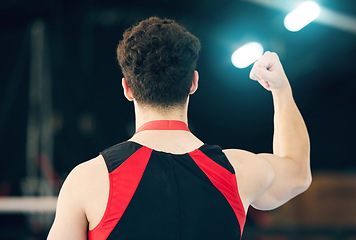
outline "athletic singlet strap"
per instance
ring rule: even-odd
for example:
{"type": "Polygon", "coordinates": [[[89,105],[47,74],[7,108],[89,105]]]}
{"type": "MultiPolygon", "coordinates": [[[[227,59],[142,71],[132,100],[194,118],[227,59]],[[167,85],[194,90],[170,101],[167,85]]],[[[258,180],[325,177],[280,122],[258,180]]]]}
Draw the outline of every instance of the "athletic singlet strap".
{"type": "Polygon", "coordinates": [[[136,132],[135,134],[136,134],[142,131],[149,130],[177,130],[190,131],[186,123],[182,121],[176,120],[154,120],[156,121],[151,121],[147,122],[140,127],[136,132]]]}

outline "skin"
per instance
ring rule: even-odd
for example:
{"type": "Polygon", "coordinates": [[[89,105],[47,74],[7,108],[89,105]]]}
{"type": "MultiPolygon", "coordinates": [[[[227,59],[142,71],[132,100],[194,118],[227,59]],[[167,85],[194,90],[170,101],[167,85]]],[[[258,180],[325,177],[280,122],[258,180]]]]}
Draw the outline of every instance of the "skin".
{"type": "MultiPolygon", "coordinates": [[[[255,154],[247,151],[236,149],[227,149],[223,151],[235,169],[240,196],[246,213],[250,205],[261,210],[270,210],[278,207],[307,189],[311,182],[310,159],[310,147],[308,133],[302,117],[294,101],[291,88],[278,57],[276,53],[266,52],[254,65],[250,74],[251,79],[259,82],[266,90],[270,91],[273,98],[275,112],[274,123],[273,154],[255,154]]],[[[65,239],[87,239],[87,230],[92,229],[99,223],[105,211],[108,198],[109,186],[108,174],[103,158],[99,156],[81,164],[74,168],[65,181],[59,195],[55,220],[48,236],[48,240],[65,239]]],[[[201,146],[203,142],[189,132],[184,131],[154,130],[140,132],[129,139],[153,149],[177,154],[189,152],[201,146]]],[[[134,102],[136,118],[136,129],[148,121],[157,120],[180,120],[187,123],[187,115],[189,96],[184,106],[163,111],[138,104],[135,100],[125,78],[122,78],[122,84],[125,97],[130,101],[134,102]]],[[[198,87],[198,73],[194,72],[190,94],[194,93],[198,87]]]]}

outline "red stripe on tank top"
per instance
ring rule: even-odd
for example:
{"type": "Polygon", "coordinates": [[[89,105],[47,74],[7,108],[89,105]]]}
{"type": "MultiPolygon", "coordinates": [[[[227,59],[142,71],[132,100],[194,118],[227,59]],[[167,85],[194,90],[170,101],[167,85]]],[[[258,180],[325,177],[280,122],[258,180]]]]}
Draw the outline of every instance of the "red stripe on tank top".
{"type": "Polygon", "coordinates": [[[199,167],[205,174],[216,188],[221,192],[229,203],[233,210],[236,216],[240,226],[241,234],[242,235],[244,225],[246,220],[246,216],[245,212],[238,190],[236,176],[226,169],[208,157],[202,152],[199,149],[190,153],[189,154],[195,162],[199,167]]]}
{"type": "Polygon", "coordinates": [[[103,217],[99,224],[93,229],[88,232],[88,240],[96,240],[107,239],[107,238],[120,220],[132,198],[137,188],[150,157],[152,150],[144,146],[138,150],[120,165],[119,167],[109,174],[110,184],[109,196],[107,206],[103,217]]]}

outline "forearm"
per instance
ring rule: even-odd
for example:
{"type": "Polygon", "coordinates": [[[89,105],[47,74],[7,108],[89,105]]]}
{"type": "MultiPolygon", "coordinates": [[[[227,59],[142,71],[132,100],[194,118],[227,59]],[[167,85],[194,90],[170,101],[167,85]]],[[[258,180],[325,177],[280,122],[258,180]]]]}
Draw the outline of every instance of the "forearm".
{"type": "Polygon", "coordinates": [[[272,92],[275,111],[274,120],[274,128],[273,151],[275,155],[295,161],[302,171],[310,171],[310,145],[308,133],[305,123],[294,101],[291,89],[289,85],[272,92]]]}
{"type": "Polygon", "coordinates": [[[294,101],[290,85],[279,59],[276,53],[265,52],[264,55],[255,62],[250,74],[250,78],[257,81],[266,89],[272,92],[275,113],[274,116],[274,127],[273,154],[259,154],[260,157],[267,161],[272,169],[273,175],[273,180],[264,192],[253,201],[253,204],[260,209],[272,209],[281,205],[306,190],[309,186],[311,182],[310,159],[310,148],[308,132],[303,119],[294,101]]]}
{"type": "Polygon", "coordinates": [[[310,162],[309,158],[310,152],[309,136],[303,119],[294,101],[290,85],[279,59],[276,53],[272,53],[267,51],[259,60],[255,62],[250,74],[250,78],[257,81],[266,89],[272,92],[275,110],[274,121],[274,130],[273,149],[274,155],[287,160],[286,165],[290,165],[289,169],[284,169],[288,172],[289,170],[291,174],[296,173],[299,179],[299,173],[306,173],[305,176],[310,176],[310,162]]]}

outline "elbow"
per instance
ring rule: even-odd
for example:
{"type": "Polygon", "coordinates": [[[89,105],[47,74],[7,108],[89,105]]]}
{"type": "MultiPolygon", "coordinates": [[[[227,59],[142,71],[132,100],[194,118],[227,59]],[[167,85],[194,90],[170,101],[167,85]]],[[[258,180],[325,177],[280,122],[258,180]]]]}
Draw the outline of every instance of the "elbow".
{"type": "Polygon", "coordinates": [[[310,186],[312,182],[312,175],[310,170],[309,173],[307,175],[306,180],[305,178],[304,184],[305,190],[303,191],[306,191],[310,186]]]}
{"type": "Polygon", "coordinates": [[[310,163],[310,158],[309,151],[304,157],[297,159],[295,167],[296,171],[294,176],[295,176],[294,180],[295,179],[293,191],[295,196],[300,194],[306,191],[310,186],[312,182],[312,177],[310,163]]]}
{"type": "Polygon", "coordinates": [[[302,174],[301,185],[302,190],[303,188],[303,192],[307,190],[310,186],[312,182],[312,176],[310,164],[310,151],[307,158],[308,159],[307,162],[305,169],[304,174],[302,174]]]}
{"type": "Polygon", "coordinates": [[[309,158],[306,158],[309,160],[304,162],[306,163],[299,165],[295,165],[295,168],[296,170],[294,174],[294,187],[292,187],[292,195],[296,196],[306,191],[310,186],[312,182],[312,177],[309,158]]]}
{"type": "Polygon", "coordinates": [[[300,194],[306,191],[310,186],[312,182],[312,176],[310,170],[309,172],[299,179],[298,183],[296,184],[295,191],[295,196],[300,194]]]}

